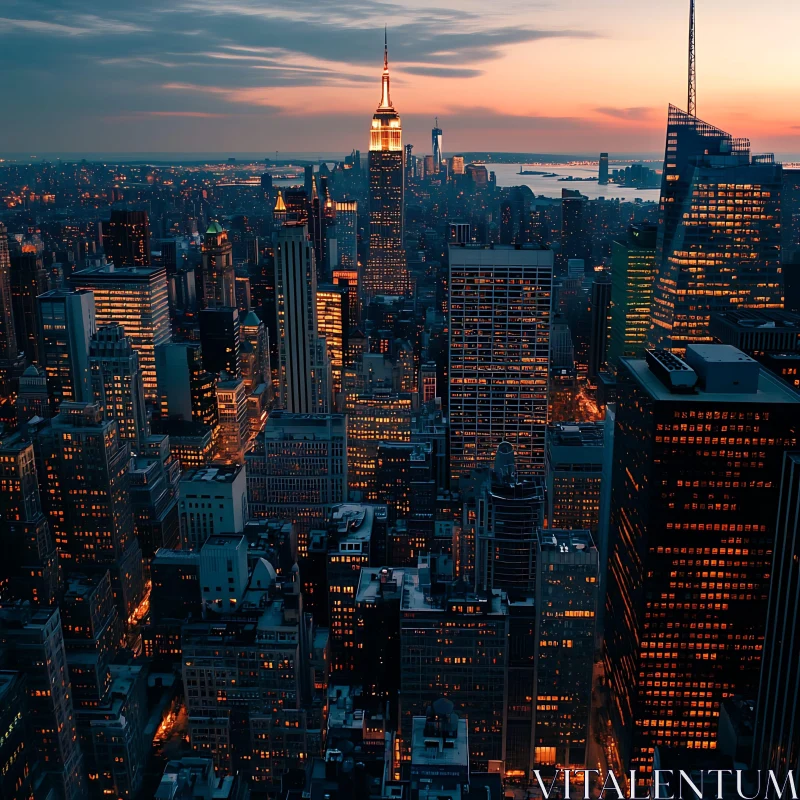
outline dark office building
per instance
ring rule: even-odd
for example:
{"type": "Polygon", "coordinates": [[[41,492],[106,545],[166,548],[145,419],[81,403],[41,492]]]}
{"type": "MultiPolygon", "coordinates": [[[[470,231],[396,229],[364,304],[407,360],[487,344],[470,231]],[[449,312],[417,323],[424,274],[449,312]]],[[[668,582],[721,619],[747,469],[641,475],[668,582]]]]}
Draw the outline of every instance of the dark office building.
{"type": "Polygon", "coordinates": [[[224,308],[205,309],[200,312],[200,336],[203,364],[206,371],[216,375],[223,371],[234,377],[238,377],[240,373],[240,323],[238,310],[234,307],[222,307],[224,308]]]}
{"type": "Polygon", "coordinates": [[[770,769],[783,776],[787,770],[800,770],[800,692],[797,679],[797,666],[800,660],[800,641],[796,634],[800,608],[798,604],[798,588],[800,584],[800,540],[798,533],[800,502],[800,453],[787,453],[784,460],[778,507],[774,554],[764,646],[754,732],[752,763],[762,769],[770,769]]]}
{"type": "Polygon", "coordinates": [[[784,166],[782,174],[781,221],[781,257],[783,268],[785,309],[800,312],[800,168],[788,168],[784,166]]]}
{"type": "Polygon", "coordinates": [[[576,190],[562,189],[562,207],[561,246],[558,257],[557,275],[566,275],[569,259],[584,259],[584,269],[589,272],[591,268],[591,239],[586,209],[587,198],[583,196],[576,190]]]}
{"type": "Polygon", "coordinates": [[[596,381],[598,373],[607,366],[607,358],[609,335],[610,310],[612,286],[610,273],[604,272],[597,275],[592,283],[591,296],[591,327],[589,341],[588,376],[591,381],[596,381]]]}
{"type": "Polygon", "coordinates": [[[735,693],[752,697],[757,690],[775,535],[775,508],[778,501],[784,452],[796,447],[800,396],[740,351],[725,345],[690,345],[684,361],[668,351],[648,351],[647,360],[622,358],[618,376],[607,591],[605,662],[612,697],[612,716],[625,768],[649,768],[654,747],[715,748],[721,700],[735,693]]]}
{"type": "Polygon", "coordinates": [[[598,181],[598,185],[607,185],[609,182],[609,162],[608,153],[601,153],[599,158],[598,181]]]}
{"type": "Polygon", "coordinates": [[[111,219],[103,224],[103,245],[107,256],[112,260],[115,267],[132,266],[151,266],[150,237],[148,215],[146,211],[135,211],[124,209],[111,209],[111,219]]]}
{"type": "Polygon", "coordinates": [[[11,293],[13,314],[18,348],[25,354],[26,362],[39,362],[38,340],[39,324],[38,308],[36,298],[48,290],[46,273],[40,256],[35,252],[25,251],[11,255],[11,293]]]}

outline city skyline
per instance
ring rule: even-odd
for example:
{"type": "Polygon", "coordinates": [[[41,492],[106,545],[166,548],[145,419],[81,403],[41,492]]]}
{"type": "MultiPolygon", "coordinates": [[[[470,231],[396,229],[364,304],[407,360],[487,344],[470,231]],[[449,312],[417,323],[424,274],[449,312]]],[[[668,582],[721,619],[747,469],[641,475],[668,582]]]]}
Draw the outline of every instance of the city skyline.
{"type": "MultiPolygon", "coordinates": [[[[657,152],[662,149],[667,102],[686,107],[687,3],[675,0],[652,13],[623,0],[600,12],[586,0],[529,8],[513,3],[487,13],[479,4],[442,1],[432,8],[417,1],[387,3],[359,0],[344,7],[331,3],[258,4],[250,0],[183,0],[104,9],[94,0],[60,0],[56,3],[21,3],[11,0],[0,17],[1,64],[18,78],[2,89],[4,106],[17,109],[16,122],[0,133],[0,153],[137,152],[334,152],[364,145],[363,115],[375,107],[384,25],[388,25],[394,89],[409,141],[426,149],[435,116],[444,131],[444,153],[474,150],[575,153],[593,152],[600,143],[611,152],[657,152]],[[322,139],[314,122],[324,120],[326,134],[322,139]],[[48,80],[55,69],[63,80],[48,80]]],[[[698,114],[735,133],[746,128],[756,151],[771,150],[786,157],[800,152],[800,120],[789,68],[793,56],[767,27],[746,25],[747,14],[770,12],[787,29],[800,20],[800,11],[787,0],[771,0],[757,11],[705,0],[697,8],[698,114]],[[759,51],[759,70],[738,53],[759,51]]]]}

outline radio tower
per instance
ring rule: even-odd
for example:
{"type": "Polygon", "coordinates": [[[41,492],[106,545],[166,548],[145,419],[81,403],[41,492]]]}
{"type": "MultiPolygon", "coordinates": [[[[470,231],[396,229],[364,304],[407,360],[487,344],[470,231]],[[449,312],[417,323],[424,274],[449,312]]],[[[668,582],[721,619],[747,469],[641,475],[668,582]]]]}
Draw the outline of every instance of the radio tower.
{"type": "Polygon", "coordinates": [[[695,0],[690,0],[689,52],[688,75],[688,104],[687,111],[689,115],[696,116],[696,67],[695,44],[695,0]]]}

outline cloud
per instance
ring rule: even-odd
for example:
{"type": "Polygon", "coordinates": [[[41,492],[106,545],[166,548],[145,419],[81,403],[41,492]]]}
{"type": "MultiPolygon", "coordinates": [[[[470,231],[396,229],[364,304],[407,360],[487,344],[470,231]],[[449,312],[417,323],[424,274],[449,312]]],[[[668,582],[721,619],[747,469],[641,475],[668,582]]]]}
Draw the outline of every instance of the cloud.
{"type": "Polygon", "coordinates": [[[25,19],[0,17],[0,32],[25,31],[29,33],[72,37],[77,36],[104,34],[126,34],[143,32],[147,29],[133,23],[105,19],[95,15],[80,15],[74,18],[75,25],[37,19],[25,19]]]}
{"type": "Polygon", "coordinates": [[[598,107],[593,110],[598,113],[610,117],[627,121],[641,121],[649,119],[654,109],[649,107],[632,107],[626,108],[604,107],[598,107]]]}
{"type": "Polygon", "coordinates": [[[468,78],[477,77],[484,74],[484,70],[459,67],[450,67],[402,65],[400,68],[400,72],[414,75],[447,78],[468,78]]]}

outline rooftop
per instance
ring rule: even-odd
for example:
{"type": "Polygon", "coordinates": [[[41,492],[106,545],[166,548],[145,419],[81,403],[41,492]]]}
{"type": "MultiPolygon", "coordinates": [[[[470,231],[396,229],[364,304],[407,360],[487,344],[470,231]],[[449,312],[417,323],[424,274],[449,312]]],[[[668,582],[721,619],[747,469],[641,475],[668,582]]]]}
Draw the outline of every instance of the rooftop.
{"type": "Polygon", "coordinates": [[[602,447],[604,443],[604,422],[576,422],[574,423],[558,423],[548,426],[547,434],[548,440],[552,445],[559,446],[582,447],[602,447]]]}
{"type": "Polygon", "coordinates": [[[233,483],[244,468],[239,465],[210,465],[212,466],[191,468],[183,473],[181,477],[181,483],[194,482],[198,482],[233,483]]]}
{"type": "Polygon", "coordinates": [[[370,568],[361,568],[356,596],[356,603],[373,604],[382,598],[390,598],[399,599],[403,584],[404,570],[390,567],[370,568]]]}

